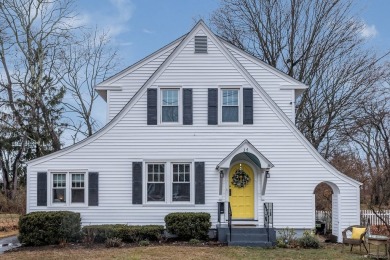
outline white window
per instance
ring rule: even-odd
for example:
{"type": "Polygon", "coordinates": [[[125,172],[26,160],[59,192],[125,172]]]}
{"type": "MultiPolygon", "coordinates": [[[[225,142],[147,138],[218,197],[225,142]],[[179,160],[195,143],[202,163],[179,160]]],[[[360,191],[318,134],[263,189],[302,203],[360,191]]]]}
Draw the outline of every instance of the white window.
{"type": "Polygon", "coordinates": [[[221,96],[222,102],[221,101],[222,108],[222,122],[239,122],[239,89],[222,89],[221,94],[222,92],[222,98],[221,96]]]}
{"type": "Polygon", "coordinates": [[[151,162],[145,164],[146,171],[145,172],[145,199],[146,203],[153,204],[164,204],[179,203],[177,204],[193,203],[194,200],[193,195],[194,188],[193,187],[194,183],[191,171],[192,167],[192,163],[184,162],[151,162]]]}
{"type": "Polygon", "coordinates": [[[173,175],[172,184],[172,201],[190,201],[191,188],[190,183],[191,185],[190,176],[190,164],[188,163],[174,163],[172,168],[172,177],[173,175]]]}
{"type": "Polygon", "coordinates": [[[166,123],[170,123],[179,122],[179,89],[161,89],[161,122],[166,123]]]}
{"type": "Polygon", "coordinates": [[[53,176],[52,186],[53,194],[52,199],[53,197],[53,203],[66,203],[66,173],[54,173],[53,176]]]}
{"type": "Polygon", "coordinates": [[[62,205],[68,206],[71,205],[85,205],[86,201],[86,172],[51,172],[51,181],[50,179],[51,187],[51,201],[53,206],[62,205]]]}
{"type": "Polygon", "coordinates": [[[74,203],[84,203],[85,201],[85,192],[84,177],[84,173],[72,173],[71,175],[72,180],[71,197],[71,202],[74,203]]]}
{"type": "Polygon", "coordinates": [[[151,164],[147,164],[147,200],[148,202],[155,201],[165,201],[165,164],[155,164],[149,163],[151,164]]]}

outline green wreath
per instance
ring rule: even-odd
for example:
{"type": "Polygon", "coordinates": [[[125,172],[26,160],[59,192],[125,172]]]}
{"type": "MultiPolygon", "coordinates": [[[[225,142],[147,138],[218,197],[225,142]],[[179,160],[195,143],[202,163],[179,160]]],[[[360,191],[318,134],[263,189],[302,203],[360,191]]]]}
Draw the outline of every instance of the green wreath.
{"type": "Polygon", "coordinates": [[[231,183],[235,186],[239,188],[242,188],[246,186],[250,181],[251,180],[248,174],[241,169],[237,169],[232,177],[232,181],[231,183]]]}

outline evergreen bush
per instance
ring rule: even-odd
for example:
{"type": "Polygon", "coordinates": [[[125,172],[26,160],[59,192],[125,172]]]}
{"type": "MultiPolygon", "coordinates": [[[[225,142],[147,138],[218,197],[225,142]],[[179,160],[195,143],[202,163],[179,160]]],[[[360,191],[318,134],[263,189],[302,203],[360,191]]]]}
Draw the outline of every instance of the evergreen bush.
{"type": "Polygon", "coordinates": [[[177,235],[179,240],[188,240],[192,239],[207,240],[208,238],[208,233],[211,226],[210,217],[210,213],[198,213],[186,212],[184,213],[171,213],[165,216],[165,220],[167,231],[172,234],[177,235]]]}
{"type": "Polygon", "coordinates": [[[81,221],[80,214],[78,213],[67,211],[53,211],[49,212],[43,211],[41,212],[34,212],[21,216],[19,220],[19,240],[22,244],[32,246],[50,245],[70,242],[74,242],[80,239],[81,221]]]}

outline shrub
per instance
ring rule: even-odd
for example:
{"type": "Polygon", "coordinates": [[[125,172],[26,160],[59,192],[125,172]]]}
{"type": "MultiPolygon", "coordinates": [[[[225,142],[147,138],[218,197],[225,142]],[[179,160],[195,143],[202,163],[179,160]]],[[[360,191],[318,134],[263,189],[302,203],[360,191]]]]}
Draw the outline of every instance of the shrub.
{"type": "Polygon", "coordinates": [[[165,216],[165,220],[167,231],[178,236],[178,239],[184,240],[188,240],[193,238],[198,239],[204,240],[208,239],[208,233],[211,226],[210,218],[210,214],[206,213],[192,213],[189,212],[185,213],[171,213],[165,216]]]}
{"type": "Polygon", "coordinates": [[[287,248],[295,247],[296,245],[296,233],[294,229],[286,227],[278,231],[279,237],[278,235],[277,244],[278,247],[287,248]]]}
{"type": "Polygon", "coordinates": [[[36,246],[57,244],[76,241],[80,238],[81,219],[79,213],[77,213],[66,211],[53,211],[51,212],[33,212],[20,217],[19,222],[19,240],[22,244],[36,246]]]}
{"type": "Polygon", "coordinates": [[[118,247],[122,246],[122,239],[114,237],[115,238],[108,238],[105,242],[105,246],[109,248],[110,247],[118,247]]]}
{"type": "Polygon", "coordinates": [[[84,237],[84,241],[91,243],[93,242],[98,243],[104,243],[107,239],[114,238],[120,238],[124,242],[130,243],[135,242],[142,241],[140,240],[158,241],[161,239],[162,233],[165,227],[156,225],[136,226],[132,226],[121,224],[116,224],[114,225],[98,225],[84,226],[82,230],[84,237]]]}
{"type": "Polygon", "coordinates": [[[189,242],[189,244],[196,245],[200,244],[202,242],[200,240],[196,239],[190,239],[189,242]]]}
{"type": "Polygon", "coordinates": [[[304,248],[312,248],[316,249],[320,247],[320,243],[318,239],[310,232],[309,231],[305,231],[303,234],[302,238],[298,239],[299,246],[300,246],[304,248]]]}
{"type": "Polygon", "coordinates": [[[149,246],[150,245],[150,241],[148,240],[142,240],[139,242],[139,246],[149,246]]]}

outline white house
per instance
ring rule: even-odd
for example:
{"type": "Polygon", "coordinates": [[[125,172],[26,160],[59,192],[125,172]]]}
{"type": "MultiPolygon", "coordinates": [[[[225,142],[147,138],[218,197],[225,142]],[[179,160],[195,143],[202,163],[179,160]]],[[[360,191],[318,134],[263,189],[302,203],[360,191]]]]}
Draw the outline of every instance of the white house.
{"type": "Polygon", "coordinates": [[[213,34],[201,20],[190,32],[96,86],[96,90],[107,103],[107,124],[92,136],[76,144],[28,163],[27,186],[27,211],[68,210],[82,213],[82,225],[113,223],[138,224],[164,224],[164,216],[171,212],[207,212],[211,214],[212,228],[227,226],[229,218],[229,201],[232,211],[232,223],[262,227],[267,226],[264,206],[273,203],[273,227],[277,229],[288,227],[301,231],[315,227],[315,206],[314,189],[321,181],[329,184],[333,190],[333,234],[341,240],[341,230],[353,224],[359,224],[360,201],[359,196],[360,183],[339,172],[323,159],[294,125],[294,101],[308,87],[230,44],[213,34]]]}

